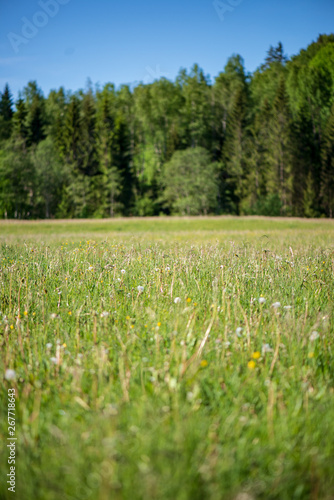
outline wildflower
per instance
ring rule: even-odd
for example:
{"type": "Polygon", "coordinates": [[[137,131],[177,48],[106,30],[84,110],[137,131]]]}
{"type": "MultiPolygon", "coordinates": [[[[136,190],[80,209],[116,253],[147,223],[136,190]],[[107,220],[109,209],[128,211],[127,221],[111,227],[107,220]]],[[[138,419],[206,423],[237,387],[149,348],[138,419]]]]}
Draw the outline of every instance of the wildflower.
{"type": "Polygon", "coordinates": [[[89,266],[88,270],[90,271],[94,269],[93,266],[89,266]]]}
{"type": "Polygon", "coordinates": [[[141,293],[144,291],[144,286],[139,285],[137,288],[138,292],[141,293]]]}
{"type": "Polygon", "coordinates": [[[63,348],[67,347],[67,345],[68,344],[64,343],[62,345],[63,348]]]}
{"type": "Polygon", "coordinates": [[[47,343],[46,346],[47,349],[51,349],[52,347],[52,343],[47,343]]]}
{"type": "Polygon", "coordinates": [[[248,363],[248,368],[252,370],[253,369],[256,367],[256,364],[254,360],[250,360],[248,363]]]}
{"type": "Polygon", "coordinates": [[[260,297],[258,300],[260,304],[262,304],[266,302],[266,299],[264,297],[260,297]]]}
{"type": "Polygon", "coordinates": [[[103,318],[109,316],[109,312],[105,311],[101,313],[100,316],[101,317],[103,318]]]}
{"type": "Polygon", "coordinates": [[[59,317],[56,313],[52,313],[50,316],[51,319],[55,319],[59,317]]]}
{"type": "Polygon", "coordinates": [[[308,358],[311,359],[314,357],[314,352],[309,352],[308,354],[308,358]]]}
{"type": "Polygon", "coordinates": [[[262,354],[258,351],[256,351],[252,354],[252,358],[255,359],[259,359],[261,355],[262,354]]]}
{"type": "Polygon", "coordinates": [[[319,338],[320,336],[318,332],[317,331],[313,331],[310,336],[309,338],[311,342],[312,341],[313,341],[319,338]]]}
{"type": "Polygon", "coordinates": [[[72,312],[70,311],[69,310],[68,315],[72,315],[72,312]]]}
{"type": "Polygon", "coordinates": [[[165,271],[169,272],[170,271],[170,267],[168,265],[165,269],[165,271]]]}
{"type": "Polygon", "coordinates": [[[227,341],[224,343],[225,348],[228,348],[231,344],[231,342],[227,341]]]}
{"type": "Polygon", "coordinates": [[[188,304],[189,303],[190,303],[192,299],[189,297],[187,299],[188,304]]]}
{"type": "Polygon", "coordinates": [[[14,329],[14,325],[11,324],[10,327],[11,331],[12,330],[14,329]]]}
{"type": "Polygon", "coordinates": [[[262,345],[262,350],[261,348],[262,354],[263,354],[267,352],[272,352],[273,350],[269,344],[267,343],[262,345]]]}
{"type": "Polygon", "coordinates": [[[28,315],[28,311],[25,310],[23,314],[25,315],[23,316],[27,316],[28,315]]]}
{"type": "Polygon", "coordinates": [[[158,322],[157,325],[159,328],[161,326],[161,322],[158,322]]]}
{"type": "Polygon", "coordinates": [[[281,307],[281,306],[280,302],[275,302],[272,304],[272,308],[273,307],[276,309],[280,307],[281,307]]]}
{"type": "Polygon", "coordinates": [[[292,306],[291,305],[287,305],[283,307],[285,308],[284,309],[288,310],[292,309],[292,306]]]}
{"type": "Polygon", "coordinates": [[[51,357],[50,360],[53,364],[58,364],[59,360],[58,362],[58,358],[54,357],[51,357]]]}
{"type": "Polygon", "coordinates": [[[125,274],[126,272],[125,268],[124,270],[123,268],[121,271],[121,274],[125,274]]]}
{"type": "Polygon", "coordinates": [[[208,364],[209,363],[205,360],[203,360],[200,362],[200,366],[203,368],[205,368],[208,364]]]}
{"type": "Polygon", "coordinates": [[[9,381],[17,379],[16,378],[16,374],[15,370],[11,369],[7,369],[5,373],[5,379],[9,381]]]}
{"type": "Polygon", "coordinates": [[[176,297],[174,300],[174,303],[177,304],[181,302],[181,298],[180,297],[176,297]]]}

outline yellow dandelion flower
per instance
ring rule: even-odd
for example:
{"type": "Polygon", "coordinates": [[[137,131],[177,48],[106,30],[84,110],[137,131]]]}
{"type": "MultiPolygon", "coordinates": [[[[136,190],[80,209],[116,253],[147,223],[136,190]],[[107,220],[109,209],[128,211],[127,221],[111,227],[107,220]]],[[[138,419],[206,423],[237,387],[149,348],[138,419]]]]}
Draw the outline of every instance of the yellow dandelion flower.
{"type": "Polygon", "coordinates": [[[70,311],[69,310],[68,315],[72,315],[72,312],[70,311]]]}
{"type": "Polygon", "coordinates": [[[257,351],[253,353],[252,356],[253,359],[259,359],[261,357],[261,353],[258,351],[257,351]]]}
{"type": "Polygon", "coordinates": [[[32,313],[34,317],[36,314],[35,312],[32,313]]]}
{"type": "Polygon", "coordinates": [[[23,316],[27,316],[28,315],[28,311],[25,310],[23,314],[25,315],[23,316]]]}
{"type": "Polygon", "coordinates": [[[126,316],[126,320],[130,320],[130,316],[126,316]]]}
{"type": "Polygon", "coordinates": [[[314,357],[314,352],[309,352],[308,354],[308,358],[310,358],[310,359],[314,357]]]}
{"type": "Polygon", "coordinates": [[[133,329],[134,327],[134,325],[131,325],[130,328],[133,329]]]}
{"type": "Polygon", "coordinates": [[[247,365],[249,369],[254,369],[256,366],[256,364],[254,360],[250,360],[248,363],[248,365],[247,365]]]}
{"type": "Polygon", "coordinates": [[[161,322],[158,322],[157,325],[159,328],[161,326],[161,322]]]}
{"type": "Polygon", "coordinates": [[[193,300],[189,297],[187,299],[188,304],[189,303],[193,300]]]}
{"type": "Polygon", "coordinates": [[[205,368],[208,364],[209,363],[205,360],[203,360],[200,362],[200,366],[203,368],[205,368]]]}
{"type": "Polygon", "coordinates": [[[68,344],[64,343],[62,345],[64,348],[68,346],[66,345],[68,344]]]}
{"type": "Polygon", "coordinates": [[[146,324],[143,326],[146,328],[149,326],[146,324]]]}
{"type": "Polygon", "coordinates": [[[12,325],[10,325],[10,329],[13,330],[14,328],[14,326],[12,325]]]}

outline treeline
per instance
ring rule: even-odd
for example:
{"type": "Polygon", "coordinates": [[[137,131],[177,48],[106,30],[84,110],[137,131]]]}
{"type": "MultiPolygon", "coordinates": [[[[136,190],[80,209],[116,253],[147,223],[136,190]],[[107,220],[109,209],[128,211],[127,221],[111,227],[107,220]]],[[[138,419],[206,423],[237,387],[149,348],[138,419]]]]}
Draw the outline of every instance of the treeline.
{"type": "Polygon", "coordinates": [[[213,83],[196,64],[189,73],[182,68],[174,82],[163,78],[151,84],[140,84],[134,88],[124,85],[117,89],[112,83],[100,89],[86,88],[75,93],[67,92],[63,88],[52,90],[45,99],[36,82],[29,82],[14,105],[8,84],[0,96],[0,218],[102,217],[171,214],[246,214],[300,216],[304,217],[333,216],[334,202],[334,35],[320,35],[317,40],[288,61],[281,44],[270,48],[262,66],[252,74],[246,74],[242,57],[234,54],[213,83]]]}

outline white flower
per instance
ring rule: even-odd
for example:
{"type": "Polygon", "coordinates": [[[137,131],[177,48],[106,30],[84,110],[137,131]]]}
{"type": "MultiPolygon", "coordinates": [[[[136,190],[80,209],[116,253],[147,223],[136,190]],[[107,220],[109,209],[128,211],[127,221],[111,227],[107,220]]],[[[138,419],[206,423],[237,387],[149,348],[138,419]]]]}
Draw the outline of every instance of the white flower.
{"type": "Polygon", "coordinates": [[[121,274],[125,274],[126,272],[125,268],[124,270],[123,268],[121,271],[121,274]]]}
{"type": "Polygon", "coordinates": [[[269,344],[267,343],[262,345],[262,350],[261,348],[262,354],[263,354],[267,352],[272,352],[273,350],[269,344]]]}
{"type": "Polygon", "coordinates": [[[103,312],[102,312],[100,316],[103,318],[103,317],[107,317],[109,314],[109,312],[105,311],[103,312]]]}
{"type": "Polygon", "coordinates": [[[271,307],[278,308],[281,306],[280,302],[275,302],[271,305],[273,306],[271,307]]]}
{"type": "Polygon", "coordinates": [[[231,342],[227,341],[224,343],[225,348],[228,348],[231,344],[231,342]]]}
{"type": "Polygon", "coordinates": [[[170,267],[168,266],[167,265],[165,269],[167,272],[170,271],[170,267]]]}
{"type": "Polygon", "coordinates": [[[309,339],[310,337],[310,341],[313,341],[319,338],[320,336],[318,332],[317,331],[313,331],[310,336],[309,339]]]}
{"type": "Polygon", "coordinates": [[[180,297],[176,297],[174,300],[174,303],[177,304],[181,302],[181,298],[180,297]]]}
{"type": "Polygon", "coordinates": [[[51,349],[52,347],[52,343],[47,343],[46,346],[47,349],[51,349]]]}
{"type": "Polygon", "coordinates": [[[93,266],[89,266],[88,270],[90,271],[94,269],[93,266]]]}
{"type": "Polygon", "coordinates": [[[53,364],[58,364],[58,358],[54,357],[51,357],[50,360],[53,364]]]}
{"type": "Polygon", "coordinates": [[[262,304],[266,302],[266,299],[264,297],[260,297],[258,300],[260,304],[262,304]]]}
{"type": "Polygon", "coordinates": [[[288,310],[293,308],[292,307],[291,305],[287,305],[283,307],[285,308],[284,309],[288,310]]]}
{"type": "Polygon", "coordinates": [[[243,336],[242,335],[241,336],[243,328],[242,327],[238,327],[236,330],[236,335],[239,337],[243,336]]]}
{"type": "Polygon", "coordinates": [[[141,293],[144,291],[144,286],[139,285],[137,288],[138,292],[141,293]]]}
{"type": "Polygon", "coordinates": [[[11,380],[15,380],[16,378],[16,374],[15,370],[11,369],[7,369],[5,373],[5,379],[11,381],[11,380]]]}
{"type": "Polygon", "coordinates": [[[220,265],[220,268],[223,269],[225,267],[222,265],[220,265]]]}
{"type": "Polygon", "coordinates": [[[50,316],[51,319],[55,319],[60,317],[56,314],[56,313],[52,313],[50,316]]]}

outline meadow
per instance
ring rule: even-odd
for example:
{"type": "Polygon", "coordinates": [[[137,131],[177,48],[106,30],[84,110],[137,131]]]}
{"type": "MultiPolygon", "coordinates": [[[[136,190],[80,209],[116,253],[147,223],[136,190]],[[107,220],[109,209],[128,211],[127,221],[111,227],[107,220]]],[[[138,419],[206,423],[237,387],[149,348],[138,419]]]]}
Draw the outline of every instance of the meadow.
{"type": "Polygon", "coordinates": [[[334,221],[268,218],[200,217],[70,221],[0,222],[0,399],[1,405],[0,498],[23,500],[176,500],[334,499],[334,374],[333,329],[334,221]],[[8,490],[8,389],[15,389],[15,493],[8,490]]]}

